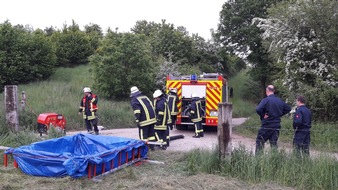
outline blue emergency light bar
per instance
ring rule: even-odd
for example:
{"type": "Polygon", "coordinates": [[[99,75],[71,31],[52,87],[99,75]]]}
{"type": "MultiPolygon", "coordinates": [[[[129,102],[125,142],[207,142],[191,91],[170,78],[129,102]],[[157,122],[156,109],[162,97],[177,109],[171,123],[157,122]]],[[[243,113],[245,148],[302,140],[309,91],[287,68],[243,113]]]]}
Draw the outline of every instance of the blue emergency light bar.
{"type": "Polygon", "coordinates": [[[197,75],[196,74],[192,74],[190,78],[191,81],[197,81],[197,75]]]}

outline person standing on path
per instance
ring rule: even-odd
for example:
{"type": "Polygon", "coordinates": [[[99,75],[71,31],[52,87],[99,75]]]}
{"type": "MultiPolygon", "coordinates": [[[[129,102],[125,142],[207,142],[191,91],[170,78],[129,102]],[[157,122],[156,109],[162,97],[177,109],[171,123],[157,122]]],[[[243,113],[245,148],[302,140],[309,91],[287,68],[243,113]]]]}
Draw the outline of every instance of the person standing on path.
{"type": "Polygon", "coordinates": [[[311,121],[311,111],[306,107],[305,102],[305,98],[302,96],[298,96],[296,100],[297,104],[296,112],[294,114],[293,122],[294,134],[293,143],[295,150],[297,154],[302,155],[304,154],[309,156],[310,135],[311,121]]]}
{"type": "Polygon", "coordinates": [[[199,97],[196,93],[192,93],[191,97],[192,99],[190,107],[190,116],[191,120],[194,124],[195,130],[195,135],[191,137],[196,138],[204,137],[204,133],[202,123],[202,107],[201,102],[199,97]]]}
{"type": "Polygon", "coordinates": [[[162,91],[158,89],[153,93],[154,103],[156,118],[155,131],[155,135],[158,141],[159,142],[165,144],[161,147],[164,151],[169,145],[169,141],[170,141],[168,125],[171,124],[171,120],[169,107],[168,107],[166,98],[162,91]]]}
{"type": "Polygon", "coordinates": [[[78,115],[81,115],[82,113],[83,118],[85,121],[87,132],[91,134],[93,133],[93,129],[92,129],[94,126],[94,131],[97,136],[99,133],[98,126],[98,120],[97,113],[96,113],[98,109],[97,102],[98,104],[98,97],[96,94],[92,93],[91,89],[88,87],[86,87],[83,89],[84,95],[80,103],[80,107],[79,110],[78,115]]]}
{"type": "Polygon", "coordinates": [[[264,149],[264,145],[267,140],[269,140],[271,148],[278,148],[277,144],[279,136],[279,132],[281,127],[281,117],[291,111],[291,107],[279,98],[275,96],[275,89],[273,85],[268,85],[266,88],[266,96],[259,104],[256,108],[257,113],[260,117],[261,123],[261,127],[258,132],[256,139],[256,149],[255,151],[257,155],[260,151],[264,149]]]}
{"type": "MultiPolygon", "coordinates": [[[[134,112],[135,118],[136,123],[139,130],[139,138],[142,140],[147,140],[151,142],[152,142],[156,141],[155,136],[154,125],[156,122],[156,117],[154,107],[152,101],[146,96],[142,94],[136,86],[134,86],[130,88],[131,94],[131,106],[134,112]]],[[[154,145],[149,145],[150,150],[154,150],[154,145]]]]}
{"type": "Polygon", "coordinates": [[[176,123],[178,111],[178,106],[179,100],[177,94],[177,88],[170,88],[168,93],[167,96],[167,100],[170,112],[171,118],[172,123],[169,126],[171,131],[172,130],[174,129],[172,128],[176,128],[176,123]]]}

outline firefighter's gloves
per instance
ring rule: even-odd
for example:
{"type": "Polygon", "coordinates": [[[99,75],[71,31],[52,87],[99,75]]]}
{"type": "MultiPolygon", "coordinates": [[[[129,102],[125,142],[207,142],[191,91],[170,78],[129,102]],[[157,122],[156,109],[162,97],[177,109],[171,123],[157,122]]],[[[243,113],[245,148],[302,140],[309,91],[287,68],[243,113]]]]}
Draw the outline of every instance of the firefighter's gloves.
{"type": "Polygon", "coordinates": [[[168,126],[170,127],[170,130],[173,130],[173,125],[168,126]]]}

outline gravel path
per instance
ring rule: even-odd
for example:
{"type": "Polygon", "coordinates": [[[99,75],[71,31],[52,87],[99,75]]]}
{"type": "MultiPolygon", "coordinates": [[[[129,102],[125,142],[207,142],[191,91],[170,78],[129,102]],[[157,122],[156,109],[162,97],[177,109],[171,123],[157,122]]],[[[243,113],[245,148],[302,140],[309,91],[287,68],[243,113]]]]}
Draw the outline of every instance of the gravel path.
{"type": "MultiPolygon", "coordinates": [[[[177,130],[175,129],[170,131],[170,136],[180,135],[184,135],[184,138],[171,141],[169,146],[166,150],[179,151],[187,151],[198,148],[203,149],[211,149],[218,144],[217,137],[217,131],[204,131],[204,138],[191,138],[194,134],[194,129],[192,128],[187,130],[177,130]]],[[[104,135],[117,136],[130,138],[139,139],[138,132],[137,128],[124,128],[122,129],[101,130],[99,134],[104,135]]],[[[237,147],[241,144],[245,145],[247,149],[254,150],[255,144],[255,140],[232,134],[232,143],[233,147],[237,147]]],[[[232,122],[233,126],[237,126],[245,122],[246,118],[233,118],[232,122]]],[[[67,135],[71,135],[79,133],[86,133],[86,131],[79,131],[73,132],[69,131],[71,132],[67,132],[67,135]]]]}
{"type": "MultiPolygon", "coordinates": [[[[207,149],[211,150],[213,148],[218,144],[217,135],[217,131],[204,131],[204,138],[191,138],[194,134],[194,129],[192,128],[187,130],[177,130],[175,129],[170,131],[170,136],[180,135],[184,135],[184,138],[170,141],[170,145],[166,150],[175,151],[189,151],[193,149],[207,149]]],[[[101,130],[99,135],[106,135],[124,137],[128,138],[139,139],[138,132],[138,128],[124,128],[120,129],[101,130]]],[[[236,134],[232,134],[232,145],[233,149],[243,146],[248,150],[254,152],[255,150],[255,139],[244,137],[236,134]]],[[[232,126],[235,127],[244,123],[247,118],[232,118],[232,126]]],[[[279,143],[279,148],[290,152],[292,149],[291,144],[279,143]]],[[[73,135],[79,133],[86,133],[86,131],[72,131],[74,132],[69,131],[66,135],[73,135]]],[[[322,152],[316,151],[310,151],[311,156],[315,156],[323,153],[322,152]]],[[[331,154],[338,159],[338,153],[331,154]]],[[[266,147],[269,147],[269,144],[266,144],[266,147]]]]}

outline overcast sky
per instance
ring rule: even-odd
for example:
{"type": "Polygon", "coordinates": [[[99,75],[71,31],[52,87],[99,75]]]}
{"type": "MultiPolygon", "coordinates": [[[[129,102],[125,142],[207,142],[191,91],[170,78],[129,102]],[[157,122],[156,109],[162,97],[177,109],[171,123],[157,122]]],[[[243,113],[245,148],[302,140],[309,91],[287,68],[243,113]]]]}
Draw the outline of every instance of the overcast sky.
{"type": "Polygon", "coordinates": [[[72,24],[72,18],[81,28],[90,23],[99,24],[104,32],[109,27],[114,30],[117,26],[120,32],[128,32],[131,28],[135,26],[136,21],[141,20],[153,21],[159,24],[163,18],[167,23],[171,23],[176,26],[184,26],[190,34],[197,33],[206,39],[210,39],[210,29],[216,29],[219,21],[219,14],[223,5],[226,0],[95,0],[97,1],[84,0],[1,0],[0,9],[0,24],[8,19],[12,25],[20,24],[25,25],[31,25],[34,29],[38,28],[43,29],[47,27],[53,26],[61,29],[64,23],[68,25],[72,24]]]}

